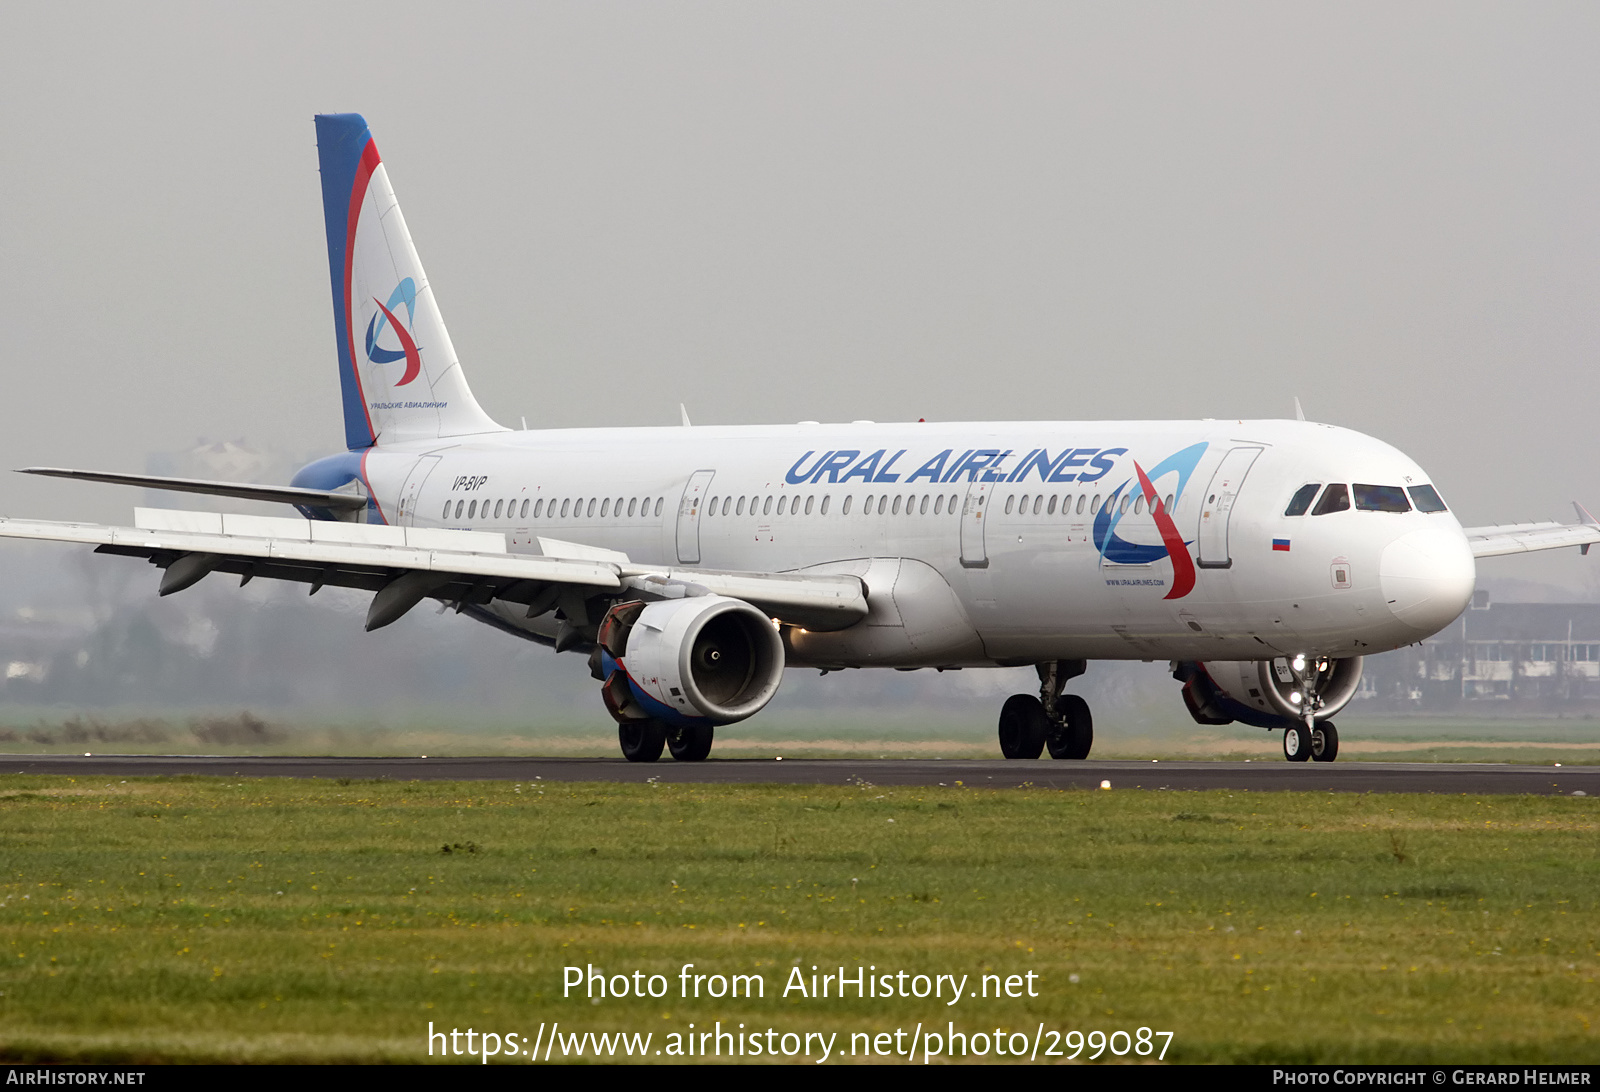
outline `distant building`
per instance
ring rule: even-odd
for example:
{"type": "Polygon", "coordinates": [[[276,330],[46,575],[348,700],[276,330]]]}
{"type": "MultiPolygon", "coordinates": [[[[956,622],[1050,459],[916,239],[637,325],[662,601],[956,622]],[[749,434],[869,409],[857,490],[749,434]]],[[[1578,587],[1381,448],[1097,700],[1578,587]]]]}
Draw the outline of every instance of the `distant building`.
{"type": "Polygon", "coordinates": [[[1394,709],[1439,710],[1466,703],[1505,703],[1552,708],[1600,703],[1600,603],[1490,603],[1487,592],[1479,590],[1471,607],[1451,626],[1418,645],[1367,658],[1360,698],[1379,707],[1394,709]]]}

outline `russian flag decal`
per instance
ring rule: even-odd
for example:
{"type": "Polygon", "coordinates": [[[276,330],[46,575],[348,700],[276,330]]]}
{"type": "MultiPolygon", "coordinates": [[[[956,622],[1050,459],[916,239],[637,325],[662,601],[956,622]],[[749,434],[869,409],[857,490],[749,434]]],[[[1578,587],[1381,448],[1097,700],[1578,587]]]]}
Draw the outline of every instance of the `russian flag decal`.
{"type": "Polygon", "coordinates": [[[1275,551],[1290,552],[1290,540],[1286,538],[1274,538],[1272,541],[1272,549],[1275,551]]]}

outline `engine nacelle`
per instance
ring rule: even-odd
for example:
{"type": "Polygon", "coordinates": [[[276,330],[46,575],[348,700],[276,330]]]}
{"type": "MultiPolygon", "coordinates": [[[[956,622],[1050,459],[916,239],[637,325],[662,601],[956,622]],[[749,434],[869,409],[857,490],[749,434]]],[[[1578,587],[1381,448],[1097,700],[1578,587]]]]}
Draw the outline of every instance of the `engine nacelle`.
{"type": "MultiPolygon", "coordinates": [[[[1250,661],[1175,662],[1172,675],[1183,683],[1183,699],[1193,718],[1200,724],[1219,725],[1236,721],[1269,729],[1304,723],[1305,691],[1292,668],[1292,658],[1280,657],[1272,660],[1250,661]]],[[[1317,658],[1301,672],[1312,680],[1321,703],[1314,713],[1316,721],[1329,719],[1345,707],[1358,691],[1364,658],[1358,656],[1341,659],[1317,658]]]]}
{"type": "Polygon", "coordinates": [[[609,611],[600,625],[594,663],[597,675],[604,680],[602,695],[608,710],[619,723],[653,718],[672,725],[720,725],[738,722],[760,711],[777,692],[785,664],[784,648],[772,619],[745,601],[717,595],[700,595],[654,602],[637,601],[618,604],[609,611]]]}

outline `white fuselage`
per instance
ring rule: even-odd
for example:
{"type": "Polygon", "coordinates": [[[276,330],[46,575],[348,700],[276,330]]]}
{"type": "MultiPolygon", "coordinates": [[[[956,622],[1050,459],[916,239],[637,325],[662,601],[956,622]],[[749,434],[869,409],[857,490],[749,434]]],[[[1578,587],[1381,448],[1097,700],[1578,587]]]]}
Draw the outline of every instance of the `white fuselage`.
{"type": "MultiPolygon", "coordinates": [[[[1060,659],[1261,659],[1283,654],[1362,655],[1414,643],[1453,621],[1470,599],[1475,573],[1469,544],[1451,512],[1344,510],[1321,515],[1284,515],[1292,495],[1310,482],[1416,487],[1430,480],[1416,463],[1389,445],[1352,431],[1302,421],[932,423],[599,429],[512,432],[374,447],[365,458],[363,474],[384,522],[503,532],[512,551],[541,552],[540,537],[621,551],[641,563],[758,572],[807,570],[856,573],[866,581],[873,612],[864,623],[836,633],[784,632],[791,663],[823,666],[949,666],[1032,663],[1060,659]],[[1193,562],[1173,562],[1139,479],[1141,469],[1193,562]]],[[[552,619],[525,620],[519,607],[495,605],[505,622],[536,632],[550,633],[552,619]]]]}

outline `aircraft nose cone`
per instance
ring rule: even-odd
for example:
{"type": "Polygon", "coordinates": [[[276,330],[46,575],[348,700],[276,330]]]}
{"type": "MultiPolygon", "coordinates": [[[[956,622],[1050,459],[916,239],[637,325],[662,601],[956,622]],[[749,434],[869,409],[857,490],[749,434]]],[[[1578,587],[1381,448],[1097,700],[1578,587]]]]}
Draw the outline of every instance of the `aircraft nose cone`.
{"type": "Polygon", "coordinates": [[[1432,635],[1457,618],[1470,602],[1475,584],[1475,562],[1469,545],[1461,534],[1443,528],[1411,531],[1385,546],[1379,565],[1380,589],[1391,612],[1399,621],[1425,635],[1432,635]]]}

